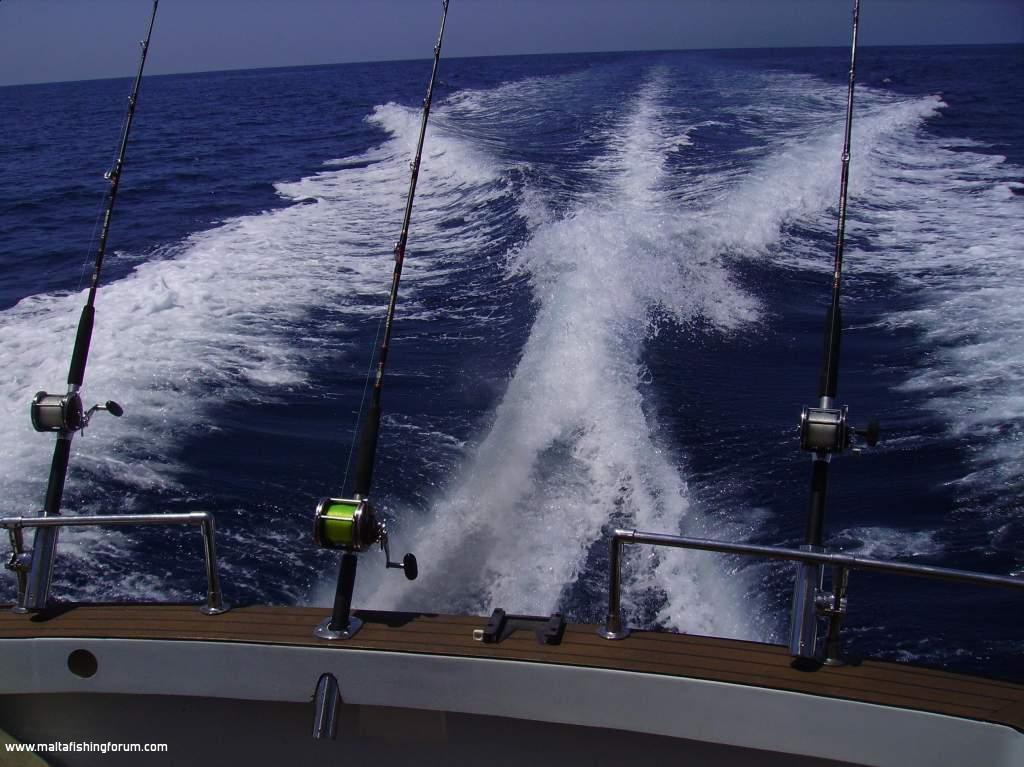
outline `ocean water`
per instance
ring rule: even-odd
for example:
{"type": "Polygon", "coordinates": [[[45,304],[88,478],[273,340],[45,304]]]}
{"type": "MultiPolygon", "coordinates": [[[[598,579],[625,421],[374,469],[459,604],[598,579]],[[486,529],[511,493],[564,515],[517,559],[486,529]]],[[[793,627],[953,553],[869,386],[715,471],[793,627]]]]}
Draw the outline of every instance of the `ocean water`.
{"type": "MultiPolygon", "coordinates": [[[[797,448],[800,407],[815,403],[823,317],[829,294],[848,54],[843,48],[443,59],[426,146],[391,352],[373,497],[389,523],[395,553],[416,552],[422,577],[410,584],[373,553],[362,556],[356,606],[486,614],[494,607],[599,622],[606,602],[607,534],[615,526],[781,545],[800,544],[806,519],[810,462],[797,448]]],[[[98,417],[75,442],[65,502],[68,513],[209,510],[216,514],[225,589],[232,603],[328,604],[338,556],[314,547],[310,522],[318,498],[348,493],[352,443],[385,303],[430,62],[414,61],[150,77],[143,84],[99,297],[84,399],[121,402],[125,418],[98,417]]],[[[1024,575],[1024,273],[1024,93],[1024,48],[863,48],[854,123],[840,396],[857,423],[878,416],[884,439],[878,449],[834,461],[825,533],[830,547],[858,555],[1024,575]]],[[[102,203],[130,80],[0,87],[0,514],[29,514],[41,507],[53,441],[30,426],[27,404],[36,390],[62,391],[102,203]]],[[[845,633],[849,652],[1024,680],[1020,595],[855,572],[845,633]]],[[[624,604],[635,626],[784,642],[793,567],[710,554],[636,549],[625,564],[624,604]]],[[[120,529],[62,532],[54,595],[78,599],[199,599],[203,586],[198,537],[188,530],[120,529]]],[[[0,580],[0,599],[13,599],[13,577],[0,580]]]]}

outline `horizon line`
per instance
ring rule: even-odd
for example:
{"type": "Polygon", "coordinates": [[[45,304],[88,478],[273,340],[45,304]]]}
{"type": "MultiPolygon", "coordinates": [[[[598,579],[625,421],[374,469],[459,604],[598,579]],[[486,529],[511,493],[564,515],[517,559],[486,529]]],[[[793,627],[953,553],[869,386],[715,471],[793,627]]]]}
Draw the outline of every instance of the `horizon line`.
{"type": "MultiPolygon", "coordinates": [[[[849,45],[791,45],[787,46],[739,46],[708,48],[644,49],[591,50],[532,53],[517,53],[453,56],[446,56],[444,60],[555,56],[609,55],[728,51],[839,49],[848,49],[849,45]]],[[[148,74],[146,78],[215,74],[220,73],[309,68],[430,61],[429,55],[407,58],[381,59],[363,59],[318,63],[231,67],[220,69],[181,70],[148,74]]],[[[965,47],[1024,47],[1024,42],[983,43],[925,43],[893,45],[889,44],[859,45],[860,49],[877,48],[942,48],[965,47]]],[[[33,80],[20,82],[0,83],[0,88],[45,85],[54,85],[128,79],[134,78],[134,73],[127,73],[123,75],[92,77],[68,80],[33,80]]]]}

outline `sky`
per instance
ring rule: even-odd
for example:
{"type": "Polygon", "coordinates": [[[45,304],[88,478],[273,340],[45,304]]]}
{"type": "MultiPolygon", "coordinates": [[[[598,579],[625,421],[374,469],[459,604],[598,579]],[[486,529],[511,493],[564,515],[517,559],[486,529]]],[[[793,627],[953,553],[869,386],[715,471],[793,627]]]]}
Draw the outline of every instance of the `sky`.
{"type": "MultiPolygon", "coordinates": [[[[444,52],[446,57],[564,52],[738,47],[847,46],[852,0],[451,0],[444,52]]],[[[441,0],[161,0],[146,74],[153,74],[360,61],[429,58],[439,28],[441,0]]],[[[132,76],[137,64],[137,44],[144,35],[152,0],[0,0],[0,85],[132,76]]],[[[861,42],[865,45],[1024,43],[1024,0],[861,0],[861,42]]]]}

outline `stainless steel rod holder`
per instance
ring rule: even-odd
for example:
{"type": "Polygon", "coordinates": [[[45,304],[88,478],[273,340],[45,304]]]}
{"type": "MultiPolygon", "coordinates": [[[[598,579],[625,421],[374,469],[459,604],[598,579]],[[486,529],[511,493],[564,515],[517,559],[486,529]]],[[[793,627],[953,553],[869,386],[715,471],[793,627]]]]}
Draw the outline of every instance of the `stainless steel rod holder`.
{"type": "MultiPolygon", "coordinates": [[[[804,563],[799,565],[795,581],[791,611],[789,650],[791,655],[798,658],[811,659],[815,657],[819,629],[816,605],[816,598],[821,589],[823,570],[820,564],[804,563]]],[[[821,551],[820,547],[805,545],[800,548],[806,551],[821,551]]]]}
{"type": "Polygon", "coordinates": [[[825,665],[834,666],[846,665],[842,655],[840,633],[841,625],[845,615],[846,596],[849,572],[847,568],[840,566],[835,566],[832,570],[832,594],[824,596],[827,602],[826,611],[828,618],[828,626],[825,643],[825,657],[823,661],[825,665]]]}
{"type": "MultiPolygon", "coordinates": [[[[216,615],[227,611],[231,608],[223,600],[216,557],[214,517],[208,512],[190,512],[182,513],[130,515],[98,515],[0,518],[0,526],[11,531],[19,531],[24,528],[51,528],[89,526],[134,526],[199,525],[202,531],[207,585],[207,602],[199,609],[206,615],[216,615]]],[[[24,592],[20,592],[17,610],[25,612],[24,592]]],[[[12,532],[12,546],[15,538],[12,532]]]]}

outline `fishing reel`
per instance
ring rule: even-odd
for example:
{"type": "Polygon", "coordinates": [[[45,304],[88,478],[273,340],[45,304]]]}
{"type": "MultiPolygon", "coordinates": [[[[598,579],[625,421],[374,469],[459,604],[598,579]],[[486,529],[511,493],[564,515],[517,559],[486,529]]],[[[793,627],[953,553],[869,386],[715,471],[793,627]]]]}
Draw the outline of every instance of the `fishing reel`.
{"type": "Polygon", "coordinates": [[[358,560],[355,554],[366,550],[375,543],[379,544],[386,556],[386,567],[402,569],[407,579],[414,580],[418,574],[417,560],[413,554],[406,554],[400,563],[391,560],[385,524],[377,519],[374,509],[367,499],[325,498],[317,505],[314,518],[314,538],[317,544],[325,548],[343,551],[331,616],[319,623],[313,633],[317,638],[327,640],[350,640],[362,627],[363,621],[350,613],[358,560]]]}
{"type": "Polygon", "coordinates": [[[387,530],[384,522],[377,519],[374,508],[367,499],[325,498],[318,504],[314,517],[314,540],[321,547],[352,553],[367,551],[375,542],[379,544],[386,557],[386,568],[402,569],[408,580],[415,580],[418,575],[418,564],[415,556],[408,552],[399,563],[391,560],[387,530]]]}
{"type": "Polygon", "coordinates": [[[32,401],[30,411],[33,428],[39,432],[56,432],[71,433],[82,430],[88,425],[93,415],[98,411],[105,411],[116,417],[121,417],[124,412],[122,407],[114,401],[94,405],[86,412],[77,391],[72,390],[62,395],[51,395],[44,391],[37,392],[32,401]]]}
{"type": "Polygon", "coordinates": [[[816,453],[839,454],[851,447],[857,450],[855,437],[862,437],[867,447],[877,446],[880,434],[880,425],[876,419],[872,419],[864,429],[853,428],[848,422],[848,408],[844,405],[842,408],[804,407],[801,414],[800,425],[800,445],[803,450],[816,453]]]}

